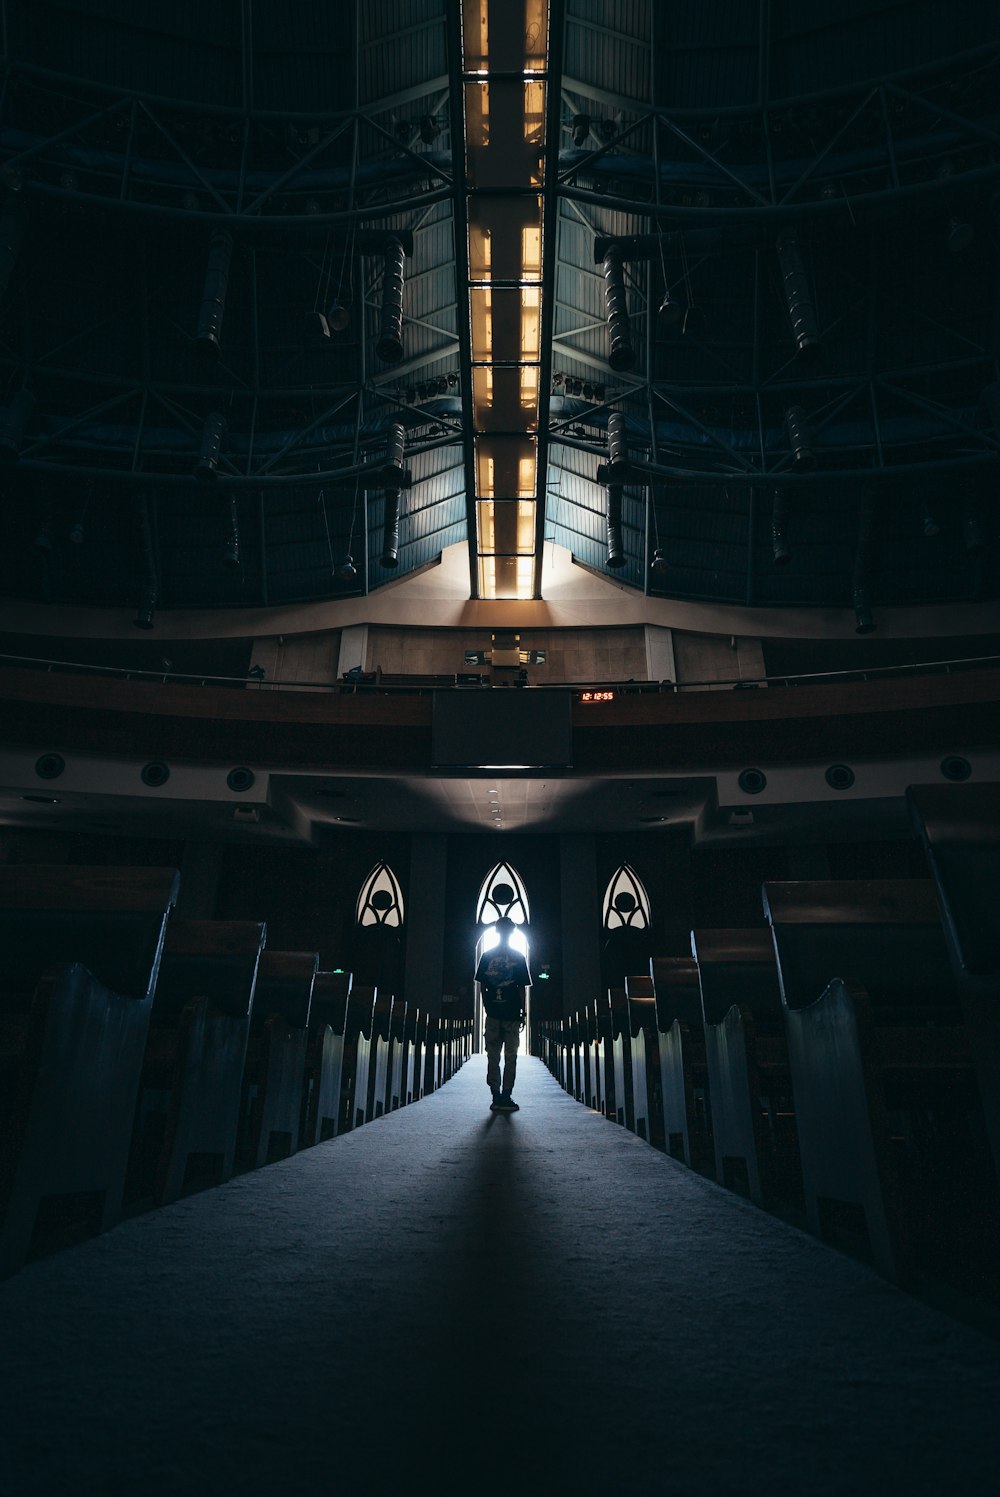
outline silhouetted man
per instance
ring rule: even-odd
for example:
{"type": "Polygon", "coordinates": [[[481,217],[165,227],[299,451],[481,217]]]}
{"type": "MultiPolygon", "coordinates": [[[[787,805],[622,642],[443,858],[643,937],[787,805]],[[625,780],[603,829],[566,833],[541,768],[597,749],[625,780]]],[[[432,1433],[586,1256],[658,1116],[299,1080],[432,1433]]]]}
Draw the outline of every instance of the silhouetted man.
{"type": "Polygon", "coordinates": [[[510,940],[516,925],[505,915],[497,923],[498,944],[482,955],[475,973],[481,987],[485,1014],[485,1041],[487,1057],[487,1081],[493,1097],[491,1110],[504,1111],[519,1110],[511,1095],[516,1075],[516,1063],[520,1032],[525,1020],[526,989],[531,982],[524,954],[512,948],[510,940]],[[501,1085],[500,1054],[502,1048],[504,1055],[503,1079],[501,1085]]]}

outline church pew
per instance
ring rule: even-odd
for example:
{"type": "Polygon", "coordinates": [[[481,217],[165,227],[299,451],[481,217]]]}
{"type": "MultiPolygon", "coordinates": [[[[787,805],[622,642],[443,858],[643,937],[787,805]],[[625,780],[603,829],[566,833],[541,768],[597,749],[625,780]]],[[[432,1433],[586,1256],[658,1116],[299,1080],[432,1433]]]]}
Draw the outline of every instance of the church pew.
{"type": "Polygon", "coordinates": [[[299,1147],[309,1147],[335,1136],[341,1130],[342,1120],[341,1096],[344,1083],[345,1037],[348,1004],[352,985],[352,973],[344,971],[318,971],[313,986],[304,1071],[304,1118],[299,1147]]]}
{"type": "Polygon", "coordinates": [[[625,989],[630,1045],[631,1103],[635,1134],[648,1141],[653,1141],[654,1121],[650,1082],[654,1067],[650,1065],[651,1058],[658,1071],[658,1037],[656,1025],[655,993],[651,976],[647,974],[626,976],[625,989]]]}
{"type": "Polygon", "coordinates": [[[596,1056],[597,1082],[603,1115],[612,1120],[617,1120],[617,1104],[615,1090],[613,1027],[611,999],[609,990],[600,990],[596,997],[595,1004],[596,1026],[596,1056]]]}
{"type": "Polygon", "coordinates": [[[701,1173],[714,1177],[714,1151],[704,1034],[696,964],[691,958],[655,957],[649,962],[655,998],[664,1135],[667,1153],[701,1173]]]}
{"type": "Polygon", "coordinates": [[[372,1051],[365,1121],[374,1120],[383,1116],[387,1109],[387,1095],[389,1079],[389,1056],[391,1037],[392,1014],[395,1000],[390,992],[377,992],[373,1010],[372,1051]]]}
{"type": "Polygon", "coordinates": [[[1000,783],[973,782],[963,784],[910,786],[906,793],[912,828],[924,850],[936,894],[953,972],[959,987],[965,1020],[969,1030],[995,1167],[1000,1178],[1000,783]]]}
{"type": "Polygon", "coordinates": [[[407,1003],[403,1027],[403,1065],[401,1105],[407,1105],[420,1099],[417,1086],[420,1065],[420,1046],[421,1014],[416,1004],[407,1003]]]}
{"type": "Polygon", "coordinates": [[[243,1083],[243,1108],[237,1157],[243,1170],[259,1168],[295,1153],[300,1135],[306,1052],[313,987],[320,963],[318,953],[265,950],[261,956],[243,1083]]]}
{"type": "Polygon", "coordinates": [[[374,986],[354,984],[348,1004],[345,1037],[345,1058],[344,1073],[348,1092],[345,1098],[345,1130],[361,1126],[368,1120],[368,1092],[371,1063],[373,1020],[376,991],[374,986]]]}
{"type": "Polygon", "coordinates": [[[0,1278],[16,1271],[28,1256],[113,1226],[119,1218],[141,1065],[168,919],[178,896],[179,876],[175,869],[28,865],[0,868],[0,1278]]]}
{"type": "Polygon", "coordinates": [[[428,1045],[427,1041],[429,1017],[426,1008],[418,1008],[414,1017],[413,1027],[412,1074],[412,1101],[418,1101],[425,1095],[428,1045]]]}
{"type": "Polygon", "coordinates": [[[406,1104],[405,1077],[405,1063],[407,1002],[397,997],[393,1005],[390,1028],[387,1104],[387,1111],[393,1111],[406,1104]]]}
{"type": "Polygon", "coordinates": [[[611,1025],[611,1062],[614,1079],[614,1116],[617,1123],[635,1132],[635,1114],[632,1095],[631,1041],[626,993],[624,987],[608,989],[611,1025]]]}
{"type": "Polygon", "coordinates": [[[765,883],[763,907],[772,927],[795,1092],[807,1223],[811,1232],[868,1256],[885,1276],[910,1284],[926,1274],[974,1294],[996,1293],[995,1265],[1000,1248],[1000,1203],[990,1161],[968,1034],[959,1004],[932,886],[923,880],[876,880],[851,882],[765,883]]]}
{"type": "Polygon", "coordinates": [[[701,929],[691,931],[692,954],[697,963],[703,1017],[717,1180],[766,1208],[801,1205],[802,1191],[788,1046],[772,938],[767,927],[740,929],[701,929]]]}
{"type": "Polygon", "coordinates": [[[260,958],[266,939],[266,925],[257,922],[192,920],[174,916],[168,927],[144,1056],[126,1198],[131,1206],[143,1201],[165,1205],[189,1190],[222,1183],[232,1175],[240,1114],[242,1082],[260,958]]]}
{"type": "Polygon", "coordinates": [[[580,1012],[585,1035],[586,1051],[586,1078],[588,1105],[595,1111],[604,1113],[605,1104],[603,1058],[597,1019],[598,1008],[596,997],[583,1006],[580,1012]]]}

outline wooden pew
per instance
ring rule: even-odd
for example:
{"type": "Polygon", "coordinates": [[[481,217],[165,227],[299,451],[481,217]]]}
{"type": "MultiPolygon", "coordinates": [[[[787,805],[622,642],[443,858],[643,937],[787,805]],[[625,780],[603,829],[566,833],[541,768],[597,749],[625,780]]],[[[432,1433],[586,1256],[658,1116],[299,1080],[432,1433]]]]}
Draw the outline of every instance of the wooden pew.
{"type": "Polygon", "coordinates": [[[345,1076],[348,1088],[345,1104],[345,1129],[351,1129],[361,1126],[369,1120],[368,1096],[371,1062],[374,1006],[376,999],[376,987],[354,985],[348,1004],[345,1046],[345,1076]]]}
{"type": "Polygon", "coordinates": [[[581,1024],[586,1049],[585,1062],[585,1083],[587,1090],[587,1105],[595,1111],[603,1113],[605,1108],[604,1069],[597,1018],[597,1002],[595,997],[580,1010],[581,1024]]]}
{"type": "MultiPolygon", "coordinates": [[[[639,974],[625,977],[625,993],[630,1044],[631,1108],[636,1135],[648,1141],[653,1142],[654,1126],[654,1111],[650,1085],[651,1075],[658,1070],[659,1051],[656,1018],[655,993],[651,975],[639,974]]],[[[659,1128],[661,1136],[658,1142],[663,1146],[662,1127],[659,1128]]]]}
{"type": "Polygon", "coordinates": [[[613,1021],[611,995],[608,990],[601,990],[595,999],[597,1075],[598,1089],[602,1105],[600,1109],[607,1118],[617,1121],[617,1103],[615,1087],[613,1021]]]}
{"type": "Polygon", "coordinates": [[[743,929],[699,929],[691,932],[692,953],[697,963],[704,1026],[717,1180],[763,1207],[801,1208],[802,1190],[787,1039],[772,938],[767,927],[743,929]]]}
{"type": "Polygon", "coordinates": [[[398,997],[393,1004],[390,1028],[389,1063],[389,1071],[387,1101],[387,1111],[393,1111],[407,1103],[405,1063],[406,1055],[406,1028],[407,1002],[398,997]]]}
{"type": "Polygon", "coordinates": [[[655,999],[659,1049],[659,1064],[666,1152],[704,1174],[714,1176],[714,1151],[709,1088],[697,965],[692,958],[668,957],[651,959],[650,967],[655,999]]]}
{"type": "Polygon", "coordinates": [[[418,1079],[420,1072],[421,1044],[420,1037],[422,1017],[421,1012],[415,1004],[407,1003],[403,1028],[403,1071],[401,1105],[407,1105],[419,1100],[418,1079]]]}
{"type": "Polygon", "coordinates": [[[931,884],[922,880],[765,883],[764,908],[773,930],[796,1102],[807,1224],[814,1233],[867,1256],[888,1277],[911,1284],[926,1275],[974,1294],[996,1295],[996,1263],[1000,1250],[1000,1203],[990,1161],[970,1048],[931,884]]]}
{"type": "Polygon", "coordinates": [[[368,1096],[365,1121],[372,1121],[383,1116],[388,1107],[389,1059],[393,1007],[395,1000],[390,992],[377,992],[373,1011],[372,1046],[372,1062],[370,1067],[368,1096]]]}
{"type": "Polygon", "coordinates": [[[632,1094],[631,1039],[626,991],[623,986],[609,989],[608,994],[611,1024],[611,1061],[614,1079],[614,1117],[617,1122],[631,1131],[635,1132],[635,1115],[632,1094]]]}
{"type": "Polygon", "coordinates": [[[243,1170],[258,1168],[296,1153],[301,1130],[306,1050],[313,988],[320,961],[317,953],[264,950],[259,963],[256,995],[244,1074],[242,1118],[237,1157],[243,1170]]]}
{"type": "Polygon", "coordinates": [[[996,1172],[1000,1179],[1000,783],[974,782],[964,784],[911,786],[906,793],[912,828],[924,849],[939,906],[944,933],[970,1037],[996,1172]]]}
{"type": "Polygon", "coordinates": [[[260,958],[266,939],[266,925],[257,922],[192,920],[174,917],[168,926],[145,1051],[126,1198],[132,1206],[144,1201],[165,1204],[190,1191],[225,1182],[233,1172],[241,1105],[241,1089],[260,958]]]}
{"type": "Polygon", "coordinates": [[[0,1277],[15,1272],[27,1257],[112,1226],[119,1218],[142,1061],[168,918],[178,895],[179,876],[175,869],[28,865],[0,868],[0,1277]]]}
{"type": "Polygon", "coordinates": [[[337,1135],[342,1129],[342,1092],[344,1083],[345,1041],[348,1005],[352,984],[352,973],[344,971],[318,971],[313,987],[305,1065],[305,1114],[300,1147],[310,1147],[337,1135]]]}

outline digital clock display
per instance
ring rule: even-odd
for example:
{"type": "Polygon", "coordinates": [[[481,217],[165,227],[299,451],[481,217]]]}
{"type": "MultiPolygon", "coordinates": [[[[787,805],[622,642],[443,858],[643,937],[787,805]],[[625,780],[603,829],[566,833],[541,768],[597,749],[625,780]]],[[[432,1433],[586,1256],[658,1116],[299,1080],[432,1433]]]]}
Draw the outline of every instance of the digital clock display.
{"type": "Polygon", "coordinates": [[[580,693],[579,698],[581,702],[589,703],[600,702],[609,702],[614,700],[614,690],[585,690],[580,693]]]}

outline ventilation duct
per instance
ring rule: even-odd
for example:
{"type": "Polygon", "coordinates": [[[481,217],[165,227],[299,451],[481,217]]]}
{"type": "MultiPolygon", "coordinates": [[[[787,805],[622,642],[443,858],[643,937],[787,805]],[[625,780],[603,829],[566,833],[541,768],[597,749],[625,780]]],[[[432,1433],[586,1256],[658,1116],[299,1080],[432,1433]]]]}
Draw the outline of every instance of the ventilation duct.
{"type": "Polygon", "coordinates": [[[815,308],[797,236],[794,232],[779,237],[776,244],[782,288],[797,351],[803,357],[812,357],[819,351],[821,344],[815,308]]]}
{"type": "Polygon", "coordinates": [[[785,426],[790,449],[793,468],[800,472],[815,469],[816,461],[811,445],[811,437],[808,419],[802,406],[793,406],[785,411],[785,426]]]}
{"type": "Polygon", "coordinates": [[[0,217],[0,298],[5,294],[22,243],[24,230],[24,220],[19,213],[6,213],[0,217]]]}
{"type": "Polygon", "coordinates": [[[195,476],[201,481],[212,481],[217,478],[220,458],[227,427],[226,419],[223,413],[215,410],[207,414],[204,421],[199,454],[194,470],[195,476]]]}
{"type": "Polygon", "coordinates": [[[610,247],[603,260],[606,308],[609,342],[609,364],[617,372],[633,369],[636,359],[628,318],[623,258],[617,248],[610,247]]]}
{"type": "Polygon", "coordinates": [[[621,534],[622,494],[622,484],[612,483],[607,485],[606,498],[607,565],[614,569],[622,568],[626,563],[621,534]]]}
{"type": "MultiPolygon", "coordinates": [[[[400,488],[386,482],[383,542],[381,565],[394,570],[398,565],[399,530],[400,522],[400,488]]],[[[386,463],[388,481],[392,472],[398,473],[402,478],[405,440],[405,429],[401,422],[390,424],[386,463]]]]}
{"type": "Polygon", "coordinates": [[[786,565],[790,556],[787,537],[788,497],[784,487],[778,487],[774,492],[772,515],[772,544],[773,558],[776,565],[786,565]]]}
{"type": "Polygon", "coordinates": [[[375,349],[382,362],[393,364],[399,362],[403,356],[402,338],[404,270],[405,251],[401,241],[394,239],[386,246],[380,329],[380,335],[375,349]]]}
{"type": "Polygon", "coordinates": [[[23,440],[34,413],[36,403],[34,394],[26,388],[21,388],[14,393],[8,405],[0,411],[0,462],[10,463],[16,461],[19,456],[23,440]]]}
{"type": "Polygon", "coordinates": [[[153,628],[155,608],[157,599],[157,579],[149,498],[141,497],[137,500],[137,514],[140,572],[140,589],[134,626],[146,630],[153,628]]]}
{"type": "Polygon", "coordinates": [[[231,235],[224,230],[213,235],[210,245],[201,306],[195,342],[199,352],[217,357],[221,348],[221,340],[233,244],[231,235]]]}

